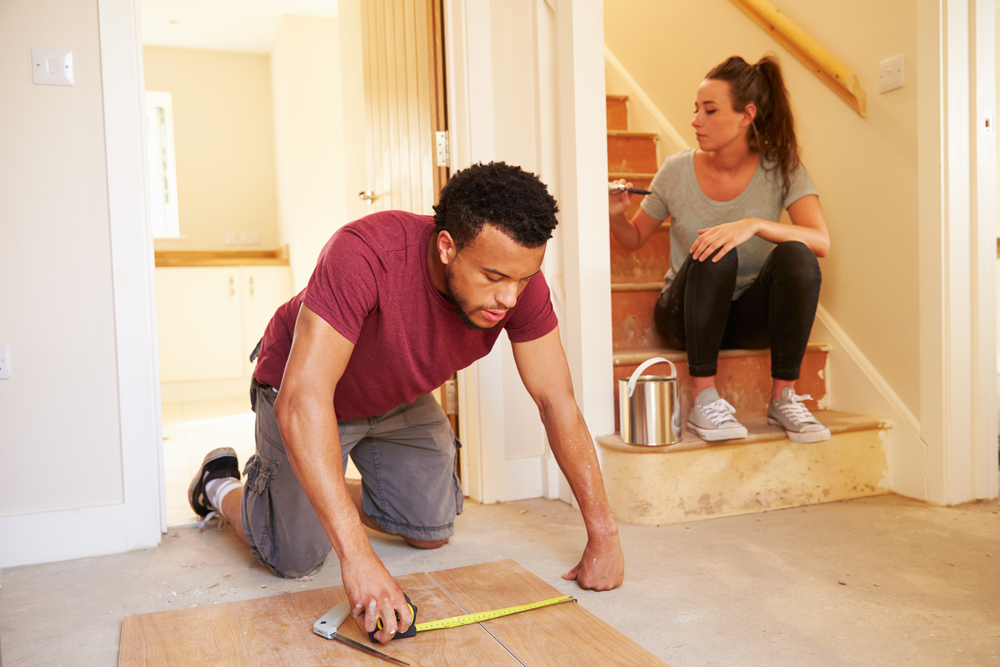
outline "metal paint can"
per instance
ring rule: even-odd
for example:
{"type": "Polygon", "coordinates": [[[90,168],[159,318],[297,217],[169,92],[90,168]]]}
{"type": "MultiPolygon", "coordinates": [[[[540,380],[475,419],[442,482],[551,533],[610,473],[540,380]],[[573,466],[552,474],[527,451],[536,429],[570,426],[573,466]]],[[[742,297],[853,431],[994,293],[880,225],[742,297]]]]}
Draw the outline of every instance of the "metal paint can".
{"type": "Polygon", "coordinates": [[[660,357],[656,357],[648,360],[638,366],[630,378],[619,378],[619,401],[622,439],[626,444],[656,446],[673,444],[681,441],[680,398],[676,368],[670,360],[660,357]],[[651,375],[641,375],[648,368],[659,363],[668,363],[671,369],[671,376],[651,375]]]}

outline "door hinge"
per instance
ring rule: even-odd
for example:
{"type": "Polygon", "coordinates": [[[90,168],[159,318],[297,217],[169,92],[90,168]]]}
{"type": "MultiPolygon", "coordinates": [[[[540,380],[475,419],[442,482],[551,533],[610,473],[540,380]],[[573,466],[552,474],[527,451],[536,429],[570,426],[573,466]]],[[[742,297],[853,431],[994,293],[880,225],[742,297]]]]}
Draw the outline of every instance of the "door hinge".
{"type": "Polygon", "coordinates": [[[450,167],[449,160],[449,140],[448,131],[435,131],[436,145],[436,166],[441,167],[450,167]]]}

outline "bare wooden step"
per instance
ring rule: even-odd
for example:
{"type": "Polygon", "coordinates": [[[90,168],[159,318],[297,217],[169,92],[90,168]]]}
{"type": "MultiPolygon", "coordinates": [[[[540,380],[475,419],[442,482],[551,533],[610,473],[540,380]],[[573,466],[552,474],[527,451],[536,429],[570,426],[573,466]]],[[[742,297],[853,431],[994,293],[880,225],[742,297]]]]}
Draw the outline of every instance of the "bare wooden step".
{"type": "Polygon", "coordinates": [[[624,250],[612,234],[610,242],[611,260],[611,275],[612,291],[618,285],[641,283],[661,283],[670,265],[670,239],[668,218],[640,249],[629,252],[624,250]]]}
{"type": "Polygon", "coordinates": [[[662,347],[666,344],[656,330],[653,311],[663,282],[612,286],[612,338],[614,351],[635,349],[640,350],[650,350],[662,347]]]}
{"type": "Polygon", "coordinates": [[[653,133],[647,133],[620,131],[608,131],[607,135],[608,149],[608,172],[656,172],[658,167],[656,153],[656,145],[657,135],[653,133]]]}
{"type": "Polygon", "coordinates": [[[831,440],[806,445],[789,441],[781,428],[768,426],[764,415],[741,420],[751,434],[744,440],[708,443],[689,435],[676,445],[652,447],[623,444],[619,433],[598,437],[606,490],[614,517],[622,522],[649,525],[671,524],[843,500],[887,493],[885,437],[893,422],[877,417],[819,410],[813,414],[831,430],[831,440]]]}
{"type": "Polygon", "coordinates": [[[628,130],[628,96],[618,95],[606,95],[607,130],[628,130]]]}

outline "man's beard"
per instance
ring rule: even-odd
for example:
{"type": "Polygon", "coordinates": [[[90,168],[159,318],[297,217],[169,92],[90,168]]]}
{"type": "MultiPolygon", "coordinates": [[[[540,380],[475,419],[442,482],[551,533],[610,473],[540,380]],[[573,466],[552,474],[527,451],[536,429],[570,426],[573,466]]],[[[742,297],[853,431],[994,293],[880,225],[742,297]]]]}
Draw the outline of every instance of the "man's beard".
{"type": "Polygon", "coordinates": [[[452,272],[451,267],[447,267],[445,275],[446,288],[449,292],[443,296],[452,304],[459,319],[468,329],[480,331],[491,331],[496,325],[488,327],[480,326],[473,321],[466,309],[468,305],[466,301],[458,299],[455,295],[454,282],[452,278],[452,272]]]}

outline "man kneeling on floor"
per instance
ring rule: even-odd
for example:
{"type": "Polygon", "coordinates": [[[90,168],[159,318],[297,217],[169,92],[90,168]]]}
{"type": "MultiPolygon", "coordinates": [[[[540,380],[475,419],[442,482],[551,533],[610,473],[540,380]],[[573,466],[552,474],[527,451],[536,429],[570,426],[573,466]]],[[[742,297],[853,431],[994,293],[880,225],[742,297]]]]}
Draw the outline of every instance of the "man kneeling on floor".
{"type": "Polygon", "coordinates": [[[189,501],[201,517],[220,511],[255,555],[279,577],[296,578],[319,570],[332,546],[340,560],[343,584],[354,614],[369,633],[381,618],[385,628],[375,637],[387,643],[397,630],[404,631],[411,621],[403,593],[374,552],[362,526],[402,537],[415,548],[434,549],[443,546],[452,534],[454,518],[462,511],[463,493],[455,473],[458,443],[440,406],[428,393],[490,351],[503,328],[508,332],[520,377],[539,409],[552,450],[581,507],[588,537],[581,561],[563,576],[587,589],[608,590],[622,585],[625,561],[606,497],[592,438],[577,405],[546,282],[540,271],[547,241],[556,225],[557,204],[535,175],[502,163],[472,166],[455,174],[441,193],[433,218],[397,211],[375,213],[343,227],[325,245],[306,289],[279,308],[265,330],[251,388],[251,402],[256,413],[256,454],[246,463],[243,487],[234,450],[225,447],[209,453],[189,489],[189,501]],[[343,478],[349,454],[362,476],[360,484],[343,478]]]}

